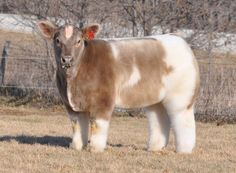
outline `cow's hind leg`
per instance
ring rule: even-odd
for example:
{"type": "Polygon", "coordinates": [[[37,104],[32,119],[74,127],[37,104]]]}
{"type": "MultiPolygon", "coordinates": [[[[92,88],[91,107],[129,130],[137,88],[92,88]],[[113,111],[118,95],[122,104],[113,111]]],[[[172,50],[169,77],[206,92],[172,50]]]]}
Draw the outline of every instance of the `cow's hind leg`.
{"type": "Polygon", "coordinates": [[[70,147],[76,149],[76,150],[80,150],[84,147],[87,146],[88,140],[88,135],[89,117],[84,113],[73,113],[69,115],[72,123],[72,128],[73,132],[72,143],[71,142],[70,147]]]}
{"type": "Polygon", "coordinates": [[[193,107],[191,108],[180,111],[178,111],[175,113],[170,114],[170,120],[174,131],[175,137],[176,147],[176,151],[182,153],[191,153],[195,145],[196,136],[195,127],[195,123],[193,107]]]}
{"type": "Polygon", "coordinates": [[[168,144],[170,127],[170,123],[169,118],[167,114],[165,109],[161,103],[148,107],[146,110],[146,114],[148,118],[149,126],[149,133],[148,150],[151,151],[156,151],[160,150],[168,144]]]}
{"type": "Polygon", "coordinates": [[[101,119],[93,118],[95,119],[91,119],[90,124],[91,128],[90,147],[91,152],[103,152],[106,147],[107,141],[108,132],[109,126],[110,121],[105,119],[101,119]]]}

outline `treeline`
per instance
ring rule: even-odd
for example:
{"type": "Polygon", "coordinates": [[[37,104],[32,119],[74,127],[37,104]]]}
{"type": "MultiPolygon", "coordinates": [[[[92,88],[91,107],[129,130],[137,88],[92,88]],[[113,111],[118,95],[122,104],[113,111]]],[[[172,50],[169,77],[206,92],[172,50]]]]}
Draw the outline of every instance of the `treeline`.
{"type": "Polygon", "coordinates": [[[74,21],[77,23],[83,24],[87,22],[112,23],[114,27],[119,26],[128,28],[132,31],[132,35],[135,36],[140,32],[144,35],[150,35],[154,27],[157,26],[162,27],[164,32],[167,29],[172,32],[179,28],[194,29],[215,32],[213,31],[222,32],[227,32],[236,33],[236,5],[235,0],[33,0],[2,0],[0,3],[0,12],[3,13],[23,14],[36,16],[39,19],[43,19],[49,17],[54,18],[56,22],[61,19],[66,19],[74,21]]]}

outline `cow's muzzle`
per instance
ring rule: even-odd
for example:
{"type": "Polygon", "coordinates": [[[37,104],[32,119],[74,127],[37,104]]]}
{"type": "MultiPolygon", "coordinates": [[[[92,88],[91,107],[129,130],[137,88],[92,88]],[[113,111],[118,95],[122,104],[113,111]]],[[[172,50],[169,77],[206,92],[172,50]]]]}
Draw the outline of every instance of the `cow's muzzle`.
{"type": "Polygon", "coordinates": [[[64,56],[60,58],[62,59],[61,60],[62,68],[67,69],[71,67],[72,65],[73,60],[72,56],[64,56]]]}

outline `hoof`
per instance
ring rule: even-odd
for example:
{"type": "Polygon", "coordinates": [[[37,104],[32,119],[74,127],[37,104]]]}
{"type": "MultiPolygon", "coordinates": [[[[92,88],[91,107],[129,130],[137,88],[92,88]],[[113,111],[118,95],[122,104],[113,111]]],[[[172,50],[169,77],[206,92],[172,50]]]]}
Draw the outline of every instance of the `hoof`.
{"type": "Polygon", "coordinates": [[[153,152],[161,151],[165,146],[156,144],[149,144],[148,147],[148,151],[153,152]]]}
{"type": "Polygon", "coordinates": [[[178,153],[185,154],[191,154],[194,148],[195,144],[193,142],[191,143],[187,143],[177,144],[176,148],[176,152],[178,153]]]}
{"type": "Polygon", "coordinates": [[[75,150],[80,151],[82,150],[82,145],[74,142],[72,142],[71,144],[70,142],[69,148],[71,148],[75,150]]]}
{"type": "Polygon", "coordinates": [[[177,149],[176,152],[180,154],[191,154],[192,153],[192,149],[188,150],[183,150],[177,149]]]}
{"type": "Polygon", "coordinates": [[[95,153],[100,153],[104,152],[105,148],[99,147],[90,146],[89,151],[95,153]]]}
{"type": "Polygon", "coordinates": [[[158,148],[152,148],[148,147],[147,151],[151,152],[155,152],[162,151],[162,149],[158,148]]]}

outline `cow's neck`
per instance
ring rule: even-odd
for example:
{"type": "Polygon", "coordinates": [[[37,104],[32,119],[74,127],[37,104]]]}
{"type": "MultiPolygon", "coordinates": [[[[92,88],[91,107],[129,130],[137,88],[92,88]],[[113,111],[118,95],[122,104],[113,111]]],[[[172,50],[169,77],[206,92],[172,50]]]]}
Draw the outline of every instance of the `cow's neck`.
{"type": "Polygon", "coordinates": [[[68,106],[73,110],[77,110],[75,111],[83,110],[79,107],[77,107],[77,106],[73,101],[72,97],[76,96],[75,95],[75,91],[74,88],[76,85],[76,88],[80,87],[80,85],[78,85],[77,81],[80,77],[79,75],[82,73],[79,73],[80,66],[79,63],[78,64],[71,67],[64,72],[64,78],[66,82],[66,87],[65,92],[66,90],[66,95],[68,106]]]}
{"type": "Polygon", "coordinates": [[[78,74],[78,70],[77,67],[71,67],[71,68],[66,70],[65,75],[67,83],[68,83],[76,78],[77,74],[78,74]]]}

